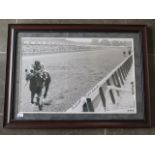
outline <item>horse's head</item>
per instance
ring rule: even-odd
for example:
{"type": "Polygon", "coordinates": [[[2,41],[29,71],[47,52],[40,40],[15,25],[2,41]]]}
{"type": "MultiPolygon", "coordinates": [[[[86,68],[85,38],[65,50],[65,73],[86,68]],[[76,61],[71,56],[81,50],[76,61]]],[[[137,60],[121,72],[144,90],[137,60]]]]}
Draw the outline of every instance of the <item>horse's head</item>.
{"type": "Polygon", "coordinates": [[[34,75],[34,72],[31,68],[30,70],[26,69],[25,70],[25,78],[27,81],[31,79],[34,75]]]}
{"type": "Polygon", "coordinates": [[[42,77],[40,72],[37,72],[32,69],[28,70],[29,69],[25,69],[26,77],[26,81],[30,80],[28,81],[30,81],[30,85],[32,85],[36,88],[42,88],[44,85],[44,81],[43,77],[42,77]]]}

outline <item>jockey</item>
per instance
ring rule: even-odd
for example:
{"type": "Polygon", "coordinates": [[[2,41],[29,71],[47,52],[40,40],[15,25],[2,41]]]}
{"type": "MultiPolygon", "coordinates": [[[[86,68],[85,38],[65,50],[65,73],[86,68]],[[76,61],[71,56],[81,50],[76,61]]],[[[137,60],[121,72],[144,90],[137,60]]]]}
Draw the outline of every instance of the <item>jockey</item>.
{"type": "Polygon", "coordinates": [[[32,66],[32,68],[34,72],[34,74],[37,73],[39,73],[40,77],[44,79],[45,81],[47,78],[47,74],[44,68],[44,65],[41,65],[40,61],[36,60],[32,66]]]}

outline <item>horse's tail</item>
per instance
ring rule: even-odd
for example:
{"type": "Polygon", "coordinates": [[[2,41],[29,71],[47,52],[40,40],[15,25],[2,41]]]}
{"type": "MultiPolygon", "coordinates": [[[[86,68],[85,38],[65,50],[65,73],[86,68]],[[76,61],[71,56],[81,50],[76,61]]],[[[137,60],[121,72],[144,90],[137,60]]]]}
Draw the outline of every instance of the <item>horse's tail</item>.
{"type": "Polygon", "coordinates": [[[47,72],[46,71],[47,77],[47,79],[45,81],[45,88],[44,99],[47,95],[47,94],[51,80],[51,77],[49,73],[47,72]]]}

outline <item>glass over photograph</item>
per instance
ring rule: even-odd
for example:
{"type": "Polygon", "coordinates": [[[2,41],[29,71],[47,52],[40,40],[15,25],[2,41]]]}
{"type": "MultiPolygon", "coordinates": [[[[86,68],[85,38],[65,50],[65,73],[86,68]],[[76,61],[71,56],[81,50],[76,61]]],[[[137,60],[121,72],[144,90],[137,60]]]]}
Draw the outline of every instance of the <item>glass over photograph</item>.
{"type": "Polygon", "coordinates": [[[7,128],[58,128],[62,127],[67,128],[81,128],[89,127],[93,128],[108,127],[151,127],[151,117],[149,83],[148,55],[147,40],[147,27],[143,25],[74,25],[28,24],[10,24],[8,31],[8,46],[6,74],[6,87],[4,113],[4,121],[3,126],[7,128]]]}
{"type": "Polygon", "coordinates": [[[137,112],[135,84],[134,43],[133,38],[127,38],[81,37],[35,37],[20,35],[18,42],[18,51],[20,54],[20,59],[18,73],[19,71],[18,88],[19,92],[17,97],[18,103],[16,109],[17,113],[17,117],[21,117],[25,114],[32,113],[68,113],[91,114],[95,113],[110,114],[134,114],[137,112]]]}

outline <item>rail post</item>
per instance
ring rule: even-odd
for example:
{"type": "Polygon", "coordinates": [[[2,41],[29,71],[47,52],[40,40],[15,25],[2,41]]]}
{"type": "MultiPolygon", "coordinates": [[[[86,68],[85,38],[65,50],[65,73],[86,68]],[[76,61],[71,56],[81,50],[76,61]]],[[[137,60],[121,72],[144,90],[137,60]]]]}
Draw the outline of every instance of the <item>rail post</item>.
{"type": "Polygon", "coordinates": [[[114,75],[116,79],[117,83],[117,87],[121,87],[121,84],[118,77],[117,72],[115,72],[114,75]]]}
{"type": "Polygon", "coordinates": [[[118,69],[118,73],[122,84],[124,85],[124,82],[121,74],[120,69],[118,69]]]}
{"type": "Polygon", "coordinates": [[[126,78],[128,74],[127,69],[127,63],[125,61],[124,68],[126,76],[126,78]]]}
{"type": "Polygon", "coordinates": [[[129,74],[130,64],[130,59],[128,59],[128,72],[129,74]]]}
{"type": "Polygon", "coordinates": [[[87,103],[84,103],[83,106],[83,112],[88,112],[88,108],[87,103]]]}
{"type": "Polygon", "coordinates": [[[129,72],[129,60],[127,60],[127,75],[129,72]]]}
{"type": "Polygon", "coordinates": [[[122,68],[126,79],[127,76],[125,68],[125,64],[124,65],[123,63],[122,68]]]}
{"type": "MultiPolygon", "coordinates": [[[[110,89],[109,91],[111,99],[113,103],[114,105],[115,103],[115,98],[112,90],[110,89]]],[[[111,86],[109,85],[111,85],[109,78],[107,81],[107,85],[111,86]]]]}
{"type": "Polygon", "coordinates": [[[102,101],[103,107],[106,107],[106,100],[103,89],[101,86],[99,89],[99,93],[102,101]]]}
{"type": "MultiPolygon", "coordinates": [[[[112,78],[113,82],[116,87],[118,86],[117,83],[116,79],[113,73],[112,78]]],[[[120,91],[116,90],[118,96],[120,96],[119,92],[120,91]]]]}
{"type": "Polygon", "coordinates": [[[120,70],[124,80],[126,80],[126,78],[124,72],[122,68],[122,67],[121,65],[120,70]]]}
{"type": "Polygon", "coordinates": [[[123,64],[123,69],[125,77],[126,79],[127,77],[127,73],[125,69],[125,64],[123,64]]]}
{"type": "Polygon", "coordinates": [[[93,103],[92,104],[91,98],[87,98],[87,105],[90,112],[94,112],[94,108],[93,103]]]}

